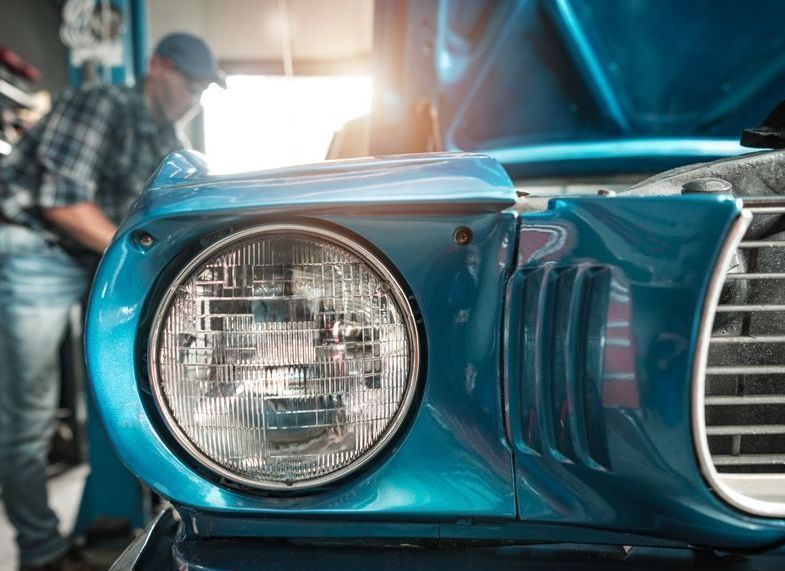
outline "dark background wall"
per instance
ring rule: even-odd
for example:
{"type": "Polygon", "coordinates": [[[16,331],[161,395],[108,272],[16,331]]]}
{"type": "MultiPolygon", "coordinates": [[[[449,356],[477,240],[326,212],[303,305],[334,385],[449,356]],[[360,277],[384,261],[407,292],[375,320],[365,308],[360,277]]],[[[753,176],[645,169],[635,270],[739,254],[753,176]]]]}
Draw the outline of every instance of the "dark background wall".
{"type": "Polygon", "coordinates": [[[67,88],[67,50],[61,42],[59,36],[62,3],[58,0],[0,0],[0,44],[9,48],[42,71],[44,78],[39,87],[57,93],[67,88]]]}

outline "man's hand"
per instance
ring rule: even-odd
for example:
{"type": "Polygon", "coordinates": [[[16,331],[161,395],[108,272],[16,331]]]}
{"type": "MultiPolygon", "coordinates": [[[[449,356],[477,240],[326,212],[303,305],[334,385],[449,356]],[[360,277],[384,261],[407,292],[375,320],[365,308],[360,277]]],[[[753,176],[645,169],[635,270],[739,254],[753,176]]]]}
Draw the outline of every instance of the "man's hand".
{"type": "Polygon", "coordinates": [[[100,209],[93,202],[83,202],[74,205],[42,209],[43,218],[61,230],[63,234],[85,247],[101,254],[106,250],[117,229],[116,225],[110,221],[100,209]]]}

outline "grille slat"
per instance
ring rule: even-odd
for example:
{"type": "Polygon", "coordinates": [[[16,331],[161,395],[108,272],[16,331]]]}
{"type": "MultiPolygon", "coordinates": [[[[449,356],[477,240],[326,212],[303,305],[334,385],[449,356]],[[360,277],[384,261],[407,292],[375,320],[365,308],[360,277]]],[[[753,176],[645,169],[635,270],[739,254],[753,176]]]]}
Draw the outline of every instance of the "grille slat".
{"type": "Polygon", "coordinates": [[[748,335],[742,335],[740,336],[712,336],[710,340],[712,344],[751,343],[785,343],[785,336],[772,336],[762,335],[758,336],[748,335]]]}
{"type": "Polygon", "coordinates": [[[766,248],[785,248],[785,242],[774,241],[758,240],[751,241],[743,241],[739,244],[739,248],[749,249],[766,248]]]}
{"type": "Polygon", "coordinates": [[[733,274],[728,274],[726,277],[727,280],[737,281],[738,280],[766,280],[785,279],[785,273],[735,273],[733,274]]]}
{"type": "Polygon", "coordinates": [[[754,214],[785,214],[785,206],[750,206],[745,209],[754,214]]]}
{"type": "Polygon", "coordinates": [[[785,365],[779,365],[775,366],[737,366],[739,367],[728,366],[708,367],[706,371],[708,375],[754,375],[785,374],[785,365]]]}
{"type": "Polygon", "coordinates": [[[785,465],[785,454],[761,454],[757,455],[712,455],[715,465],[720,466],[770,466],[785,465]]]}
{"type": "Polygon", "coordinates": [[[757,305],[721,305],[717,307],[717,312],[723,312],[727,313],[732,312],[751,312],[774,311],[785,311],[785,305],[781,304],[761,304],[757,305]]]}
{"type": "Polygon", "coordinates": [[[785,434],[785,425],[732,425],[730,426],[713,426],[707,428],[707,435],[712,436],[754,435],[763,434],[771,435],[774,434],[785,434]]]}
{"type": "Polygon", "coordinates": [[[716,469],[723,474],[744,475],[785,474],[785,321],[782,314],[785,310],[785,248],[785,224],[779,215],[785,214],[785,200],[767,197],[763,200],[745,202],[745,209],[752,217],[749,227],[737,246],[717,305],[705,373],[704,401],[707,437],[712,460],[716,469]]]}
{"type": "Polygon", "coordinates": [[[785,395],[752,395],[748,396],[707,396],[704,403],[708,406],[724,406],[747,405],[774,405],[781,404],[785,405],[785,395]]]}

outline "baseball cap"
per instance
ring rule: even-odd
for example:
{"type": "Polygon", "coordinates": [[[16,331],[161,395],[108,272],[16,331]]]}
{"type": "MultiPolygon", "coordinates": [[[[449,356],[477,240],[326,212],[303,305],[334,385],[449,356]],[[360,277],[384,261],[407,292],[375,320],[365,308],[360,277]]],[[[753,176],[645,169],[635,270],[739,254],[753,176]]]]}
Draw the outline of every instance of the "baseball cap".
{"type": "Polygon", "coordinates": [[[178,70],[189,77],[210,80],[225,88],[226,84],[224,72],[219,69],[216,58],[206,43],[198,37],[191,34],[179,32],[169,34],[160,40],[155,49],[156,55],[170,59],[178,70]]]}

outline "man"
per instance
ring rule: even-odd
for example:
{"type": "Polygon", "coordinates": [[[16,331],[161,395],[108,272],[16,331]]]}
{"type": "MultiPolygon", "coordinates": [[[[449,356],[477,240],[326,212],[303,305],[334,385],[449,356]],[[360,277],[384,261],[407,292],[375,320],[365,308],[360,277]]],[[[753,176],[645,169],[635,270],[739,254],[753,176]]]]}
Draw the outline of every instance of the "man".
{"type": "Polygon", "coordinates": [[[123,215],[165,154],[182,147],[175,133],[175,124],[195,106],[203,90],[212,82],[224,83],[212,52],[202,40],[187,34],[170,34],[159,43],[149,65],[149,74],[137,88],[104,85],[88,87],[66,93],[18,145],[0,169],[0,361],[0,483],[7,515],[16,529],[21,569],[88,569],[58,531],[58,519],[48,505],[46,490],[46,465],[49,443],[54,429],[59,387],[58,348],[65,331],[70,307],[85,297],[96,261],[109,244],[123,215]]]}

